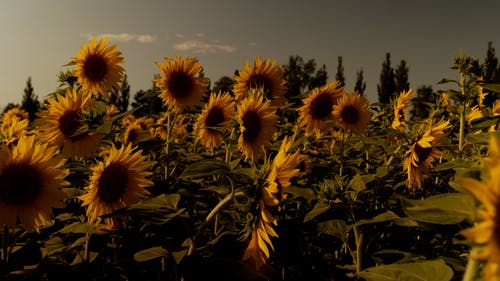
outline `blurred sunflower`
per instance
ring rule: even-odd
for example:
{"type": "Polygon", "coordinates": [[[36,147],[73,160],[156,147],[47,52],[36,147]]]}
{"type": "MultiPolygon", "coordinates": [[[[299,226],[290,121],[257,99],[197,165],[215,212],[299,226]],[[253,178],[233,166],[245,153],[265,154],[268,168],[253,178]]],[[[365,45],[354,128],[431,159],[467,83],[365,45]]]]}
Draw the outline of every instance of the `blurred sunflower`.
{"type": "MultiPolygon", "coordinates": [[[[116,210],[138,202],[141,199],[150,193],[144,188],[150,186],[154,183],[146,178],[153,173],[146,171],[151,168],[153,164],[147,161],[147,157],[142,155],[142,151],[133,151],[132,146],[129,144],[118,149],[113,145],[109,151],[104,152],[105,158],[103,161],[91,168],[90,184],[86,188],[87,192],[78,198],[82,201],[82,206],[87,206],[86,213],[90,223],[97,223],[101,222],[101,216],[108,214],[116,210]]],[[[114,220],[105,220],[106,224],[113,226],[114,220]]]]}
{"type": "Polygon", "coordinates": [[[10,227],[14,227],[18,221],[23,224],[26,229],[39,231],[39,227],[47,224],[51,220],[52,208],[60,208],[64,207],[65,193],[59,189],[70,184],[63,179],[69,174],[69,169],[64,169],[65,160],[55,156],[58,147],[50,146],[46,143],[42,144],[37,142],[34,136],[25,136],[20,138],[16,146],[10,151],[4,147],[0,151],[0,215],[0,226],[5,224],[10,227]]]}
{"type": "Polygon", "coordinates": [[[21,137],[28,132],[29,119],[22,119],[12,118],[9,122],[0,126],[0,135],[2,136],[1,141],[10,147],[11,145],[16,144],[21,137]]]}
{"type": "Polygon", "coordinates": [[[125,144],[129,144],[135,145],[140,142],[148,139],[152,137],[154,133],[154,128],[150,127],[153,123],[153,118],[145,118],[141,117],[133,120],[126,126],[123,137],[123,141],[125,144]]]}
{"type": "MultiPolygon", "coordinates": [[[[182,115],[176,115],[175,119],[170,132],[171,136],[170,137],[170,141],[176,143],[180,143],[189,135],[188,128],[190,124],[190,119],[182,115]]],[[[154,135],[158,136],[161,139],[165,141],[167,140],[168,128],[169,112],[165,112],[157,119],[156,124],[157,126],[154,131],[154,135]]]]}
{"type": "Polygon", "coordinates": [[[198,140],[207,148],[213,148],[222,144],[224,137],[220,129],[231,130],[232,126],[229,121],[235,116],[235,107],[233,99],[227,92],[220,92],[218,93],[212,93],[207,104],[199,116],[196,124],[195,125],[195,130],[198,135],[198,140]]]}
{"type": "Polygon", "coordinates": [[[274,228],[278,223],[278,213],[281,209],[281,204],[286,198],[286,194],[282,191],[290,186],[290,179],[301,171],[297,168],[302,160],[302,156],[297,152],[291,154],[288,152],[293,142],[293,138],[289,140],[286,136],[281,145],[278,153],[275,157],[270,167],[265,179],[265,184],[260,188],[258,198],[258,213],[253,228],[250,241],[242,259],[253,264],[258,269],[268,261],[270,254],[269,248],[274,249],[271,237],[279,237],[274,228]]]}
{"type": "MultiPolygon", "coordinates": [[[[500,115],[500,100],[496,100],[493,104],[491,110],[491,116],[496,116],[500,115]]],[[[488,131],[491,132],[498,130],[499,125],[497,124],[496,124],[489,127],[488,131]]]]}
{"type": "Polygon", "coordinates": [[[427,122],[427,128],[424,133],[416,142],[412,144],[410,148],[406,153],[403,165],[403,167],[407,172],[408,175],[407,184],[410,189],[420,189],[422,186],[422,182],[423,176],[429,174],[429,173],[434,161],[443,155],[441,151],[434,146],[439,143],[440,139],[446,135],[443,131],[450,127],[449,121],[440,120],[437,124],[433,124],[431,120],[427,122]]]}
{"type": "Polygon", "coordinates": [[[41,124],[39,128],[41,140],[62,148],[61,153],[67,157],[85,157],[92,156],[99,148],[100,142],[104,136],[100,134],[92,134],[89,130],[85,129],[84,115],[91,106],[91,99],[92,95],[78,93],[76,89],[71,90],[67,89],[66,95],[57,94],[57,99],[48,98],[48,107],[39,113],[39,123],[41,124]]]}
{"type": "Polygon", "coordinates": [[[250,89],[262,89],[265,98],[270,99],[273,106],[283,105],[285,101],[284,95],[287,89],[286,84],[286,80],[283,79],[283,71],[281,67],[269,59],[262,60],[261,56],[258,56],[251,66],[247,61],[244,65],[244,69],[238,72],[238,75],[234,76],[235,83],[233,87],[233,93],[234,91],[236,101],[242,100],[250,89]]]}
{"type": "Polygon", "coordinates": [[[401,92],[395,101],[393,106],[394,118],[391,124],[391,128],[395,129],[401,132],[404,132],[406,123],[408,119],[407,109],[411,104],[411,98],[413,95],[413,89],[408,89],[410,90],[401,92]]]}
{"type": "Polygon", "coordinates": [[[2,117],[2,125],[7,125],[14,120],[22,120],[29,119],[29,113],[22,109],[17,107],[13,107],[5,112],[2,117]]]}
{"type": "Polygon", "coordinates": [[[485,182],[481,182],[471,178],[457,177],[457,181],[467,190],[483,204],[484,208],[477,209],[477,215],[480,221],[472,227],[461,231],[460,233],[474,242],[484,245],[479,254],[470,257],[474,259],[487,260],[486,265],[483,270],[483,280],[499,280],[500,272],[500,233],[497,232],[500,230],[500,207],[498,203],[498,198],[500,198],[500,173],[498,173],[498,168],[500,145],[500,141],[495,137],[491,137],[489,144],[489,157],[487,158],[489,179],[485,182]]]}
{"type": "Polygon", "coordinates": [[[275,113],[275,108],[271,106],[269,100],[264,101],[263,97],[260,93],[242,100],[238,107],[238,120],[240,128],[240,135],[238,139],[238,148],[244,155],[246,160],[255,161],[265,152],[265,148],[269,143],[276,129],[275,126],[278,121],[278,117],[275,113]]]}
{"type": "Polygon", "coordinates": [[[95,36],[88,45],[84,44],[78,52],[77,57],[72,58],[72,60],[76,65],[73,71],[73,75],[77,78],[77,83],[81,86],[84,93],[100,94],[104,96],[107,101],[109,98],[108,91],[119,87],[119,83],[122,81],[124,69],[119,65],[124,62],[120,51],[116,50],[116,45],[107,46],[109,39],[104,39],[97,42],[95,36]]]}
{"type": "Polygon", "coordinates": [[[365,132],[367,128],[372,115],[369,108],[369,102],[365,97],[358,93],[353,92],[346,95],[341,96],[338,100],[336,105],[334,105],[333,114],[335,120],[338,120],[338,125],[344,129],[344,130],[349,131],[356,133],[360,133],[365,132]]]}
{"type": "Polygon", "coordinates": [[[343,90],[340,86],[339,80],[314,89],[312,91],[303,101],[303,105],[299,110],[299,116],[298,121],[301,127],[305,128],[306,133],[311,134],[318,134],[327,127],[327,121],[334,120],[333,111],[334,107],[337,103],[339,97],[343,94],[343,90]]]}
{"type": "Polygon", "coordinates": [[[182,58],[177,56],[174,58],[164,58],[165,62],[164,66],[161,62],[156,62],[156,64],[161,71],[162,77],[154,80],[155,85],[161,89],[161,93],[159,96],[163,101],[165,106],[177,112],[179,112],[188,107],[200,104],[203,96],[207,90],[208,78],[200,77],[199,76],[203,68],[195,57],[189,58],[182,58]]]}

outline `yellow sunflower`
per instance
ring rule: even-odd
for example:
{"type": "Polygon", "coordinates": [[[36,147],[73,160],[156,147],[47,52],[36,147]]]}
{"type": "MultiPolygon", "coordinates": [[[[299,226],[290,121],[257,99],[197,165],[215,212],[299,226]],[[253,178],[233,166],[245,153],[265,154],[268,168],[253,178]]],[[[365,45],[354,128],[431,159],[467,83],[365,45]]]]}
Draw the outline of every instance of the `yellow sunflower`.
{"type": "MultiPolygon", "coordinates": [[[[114,146],[108,151],[104,153],[106,156],[104,160],[91,168],[90,184],[86,187],[87,193],[79,197],[82,202],[82,206],[87,206],[86,213],[90,223],[99,223],[101,220],[101,216],[108,214],[116,210],[138,202],[141,199],[150,193],[144,188],[150,186],[154,183],[145,177],[152,175],[152,172],[146,171],[152,167],[152,163],[147,161],[147,157],[142,155],[142,150],[134,152],[130,144],[119,149],[114,146]]],[[[110,225],[113,221],[106,221],[110,225]]]]}
{"type": "Polygon", "coordinates": [[[102,94],[108,101],[109,97],[108,92],[114,88],[118,88],[121,81],[122,81],[124,69],[119,65],[124,62],[120,51],[116,50],[116,45],[107,46],[110,39],[104,39],[97,42],[95,36],[88,45],[84,44],[79,51],[76,58],[75,56],[72,60],[76,65],[73,71],[73,75],[77,78],[77,82],[82,88],[82,92],[89,92],[93,94],[102,94]]]}
{"type": "MultiPolygon", "coordinates": [[[[500,115],[500,100],[496,100],[493,104],[491,110],[491,114],[492,116],[496,116],[500,115]]],[[[498,124],[496,124],[491,126],[490,126],[488,130],[490,132],[496,131],[498,128],[498,124]]]]}
{"type": "Polygon", "coordinates": [[[39,114],[39,123],[41,124],[39,128],[41,140],[62,148],[61,152],[64,156],[71,157],[85,157],[92,156],[99,148],[99,144],[104,136],[100,134],[92,134],[88,131],[78,131],[85,125],[83,119],[86,112],[91,106],[91,95],[78,93],[76,89],[71,90],[67,90],[66,95],[57,94],[57,99],[48,98],[48,108],[43,110],[39,114]]]}
{"type": "Polygon", "coordinates": [[[333,115],[336,120],[338,120],[338,125],[344,129],[344,130],[349,131],[356,133],[360,133],[365,132],[367,128],[372,115],[369,108],[369,103],[367,98],[356,92],[353,92],[346,95],[341,96],[338,100],[336,105],[334,106],[333,115]]]}
{"type": "Polygon", "coordinates": [[[207,90],[208,79],[204,77],[199,77],[202,70],[202,67],[196,57],[188,58],[182,58],[177,56],[174,58],[164,58],[165,62],[164,66],[161,62],[156,62],[156,64],[161,71],[162,77],[154,80],[155,85],[161,89],[161,93],[159,96],[163,101],[165,106],[177,112],[179,112],[188,107],[200,104],[203,96],[207,90]]]}
{"type": "Polygon", "coordinates": [[[131,123],[126,126],[123,138],[125,144],[131,143],[129,144],[135,145],[140,142],[148,139],[152,137],[154,132],[154,128],[150,127],[153,123],[153,118],[145,118],[141,117],[141,118],[134,119],[131,123]]]}
{"type": "Polygon", "coordinates": [[[261,56],[258,56],[251,66],[248,62],[246,62],[243,70],[239,71],[237,75],[234,77],[235,83],[233,90],[237,101],[242,100],[251,88],[258,89],[262,89],[265,97],[271,100],[271,104],[274,106],[283,105],[285,101],[284,95],[287,89],[286,84],[286,80],[283,79],[283,71],[281,67],[269,59],[262,60],[261,56]]]}
{"type": "Polygon", "coordinates": [[[13,107],[5,112],[2,117],[2,124],[6,124],[8,126],[12,120],[22,120],[29,119],[29,113],[22,109],[17,107],[13,107]]]}
{"type": "Polygon", "coordinates": [[[407,109],[411,104],[411,98],[413,95],[413,88],[408,91],[404,91],[400,93],[393,106],[394,118],[391,124],[391,128],[404,132],[406,123],[408,119],[407,109]]]}
{"type": "Polygon", "coordinates": [[[264,101],[262,94],[246,98],[241,101],[238,107],[238,119],[240,131],[240,135],[238,139],[238,148],[244,155],[246,160],[255,161],[265,152],[265,148],[269,143],[276,129],[275,126],[278,121],[278,117],[275,113],[275,108],[271,106],[269,100],[264,101]]]}
{"type": "Polygon", "coordinates": [[[21,137],[22,136],[28,132],[29,119],[24,119],[20,120],[16,118],[12,118],[9,123],[3,124],[0,128],[0,135],[2,135],[2,142],[3,142],[8,146],[10,146],[16,143],[21,137]]]}
{"type": "Polygon", "coordinates": [[[500,206],[498,203],[500,196],[500,175],[498,168],[500,145],[500,141],[494,137],[490,137],[489,150],[490,155],[487,159],[489,175],[488,180],[481,182],[471,178],[457,178],[457,181],[467,190],[481,202],[484,207],[477,210],[477,215],[480,221],[472,227],[461,231],[461,234],[475,242],[485,246],[478,255],[470,256],[474,259],[487,260],[486,266],[483,271],[483,280],[500,280],[500,233],[498,232],[500,228],[500,206]]]}
{"type": "Polygon", "coordinates": [[[34,136],[25,136],[20,139],[15,147],[11,151],[4,148],[0,152],[0,226],[5,225],[10,227],[14,227],[18,221],[28,230],[34,229],[38,231],[40,226],[46,225],[51,220],[52,208],[60,208],[64,207],[65,193],[59,189],[70,184],[63,179],[69,174],[69,170],[62,168],[66,160],[54,156],[58,148],[45,144],[41,144],[36,141],[34,136]]]}
{"type": "Polygon", "coordinates": [[[196,124],[195,125],[195,130],[198,134],[198,138],[203,145],[208,148],[213,148],[222,144],[224,137],[220,129],[224,129],[230,131],[232,126],[229,121],[235,116],[235,107],[233,99],[227,92],[220,92],[218,93],[212,93],[207,104],[199,116],[196,124]]]}
{"type": "Polygon", "coordinates": [[[422,136],[414,143],[410,147],[405,156],[403,167],[408,173],[407,186],[411,189],[418,189],[422,188],[422,184],[423,176],[429,174],[429,173],[434,161],[442,156],[443,154],[435,145],[439,142],[441,138],[445,136],[444,130],[448,129],[450,125],[448,121],[441,120],[436,124],[432,124],[431,120],[428,123],[428,127],[422,136]]]}
{"type": "Polygon", "coordinates": [[[321,87],[313,89],[309,96],[303,100],[303,105],[299,110],[300,114],[298,120],[301,127],[305,128],[306,133],[311,134],[317,134],[328,127],[327,122],[334,119],[333,113],[334,107],[337,103],[339,98],[343,94],[343,90],[340,86],[339,80],[334,82],[331,82],[321,87]]]}
{"type": "Polygon", "coordinates": [[[258,269],[268,261],[270,254],[269,248],[274,249],[271,237],[279,237],[274,228],[278,222],[278,213],[281,208],[281,204],[286,198],[286,194],[282,191],[290,186],[290,179],[294,176],[299,173],[298,167],[302,160],[302,156],[297,152],[290,154],[288,152],[293,142],[293,138],[289,140],[286,136],[281,145],[278,153],[272,163],[266,177],[265,184],[260,190],[258,199],[258,211],[249,243],[242,259],[253,264],[258,269]]]}

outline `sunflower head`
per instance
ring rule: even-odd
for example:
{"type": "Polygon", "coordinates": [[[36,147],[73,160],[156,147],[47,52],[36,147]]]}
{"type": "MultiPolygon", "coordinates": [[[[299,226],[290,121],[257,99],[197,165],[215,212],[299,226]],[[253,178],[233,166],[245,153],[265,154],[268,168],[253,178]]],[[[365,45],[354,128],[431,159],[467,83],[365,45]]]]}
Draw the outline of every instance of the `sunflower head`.
{"type": "Polygon", "coordinates": [[[13,107],[5,112],[2,117],[2,124],[8,124],[14,120],[22,120],[29,119],[29,114],[25,110],[18,107],[13,107]]]}
{"type": "Polygon", "coordinates": [[[234,78],[235,82],[233,89],[236,101],[242,100],[250,89],[261,89],[264,94],[264,97],[271,100],[271,105],[281,105],[285,103],[284,95],[287,89],[286,84],[286,80],[283,79],[283,71],[281,67],[269,59],[262,60],[262,59],[259,55],[252,65],[246,62],[243,70],[239,71],[237,75],[234,78]]]}
{"type": "Polygon", "coordinates": [[[395,101],[393,107],[394,116],[391,124],[391,128],[396,129],[403,132],[408,118],[407,114],[407,110],[411,103],[411,98],[413,95],[413,88],[408,91],[402,91],[395,101]]]}
{"type": "Polygon", "coordinates": [[[220,130],[230,131],[232,126],[230,122],[236,114],[234,102],[231,96],[226,92],[220,92],[211,94],[208,102],[200,114],[195,125],[195,131],[197,131],[198,140],[207,148],[212,148],[220,145],[224,139],[223,131],[220,130]]]}
{"type": "Polygon", "coordinates": [[[72,58],[72,60],[76,65],[73,71],[73,75],[77,78],[77,82],[82,88],[82,92],[89,92],[95,94],[102,94],[106,99],[110,99],[108,93],[114,88],[118,88],[119,83],[122,81],[124,69],[120,66],[123,62],[120,51],[116,50],[116,45],[107,46],[110,39],[97,40],[95,36],[89,44],[84,44],[79,51],[76,57],[72,58]]]}
{"type": "Polygon", "coordinates": [[[125,144],[129,144],[135,145],[142,141],[146,140],[152,137],[154,133],[154,128],[151,127],[153,120],[152,118],[145,118],[141,117],[141,118],[134,119],[131,123],[126,126],[123,137],[123,141],[125,144]]]}
{"type": "Polygon", "coordinates": [[[69,170],[62,168],[66,161],[57,157],[56,154],[57,148],[44,143],[44,144],[39,143],[34,136],[22,136],[15,147],[10,150],[3,148],[0,152],[0,214],[0,226],[4,224],[10,227],[15,226],[18,221],[22,223],[25,228],[38,230],[40,226],[47,224],[51,220],[52,208],[59,208],[64,206],[65,193],[59,189],[70,184],[63,179],[69,174],[69,170]]]}
{"type": "Polygon", "coordinates": [[[372,115],[369,108],[369,102],[365,97],[358,93],[354,92],[341,96],[338,101],[334,108],[333,115],[335,119],[338,123],[344,130],[349,131],[356,133],[360,133],[364,132],[367,128],[372,115]]]}
{"type": "MultiPolygon", "coordinates": [[[[151,180],[147,179],[152,173],[148,171],[152,166],[152,163],[147,161],[146,157],[142,155],[142,151],[133,151],[132,146],[129,144],[118,149],[114,146],[108,151],[104,153],[105,157],[104,161],[100,162],[95,166],[91,168],[90,184],[86,187],[87,193],[79,197],[82,201],[82,206],[87,206],[87,215],[90,223],[99,223],[103,215],[110,213],[116,210],[138,202],[142,198],[150,193],[144,188],[154,184],[151,180]]],[[[111,221],[106,221],[106,223],[111,223],[111,221]]]]}
{"type": "Polygon", "coordinates": [[[278,117],[275,113],[275,108],[271,106],[269,100],[264,101],[263,95],[257,95],[259,96],[246,98],[238,105],[238,114],[237,118],[239,123],[240,133],[238,141],[238,148],[244,155],[246,160],[255,161],[265,152],[265,148],[269,143],[276,129],[275,126],[278,121],[278,117]]]}
{"type": "Polygon", "coordinates": [[[335,106],[342,95],[344,93],[339,81],[335,81],[314,89],[312,91],[303,101],[303,105],[299,110],[299,117],[298,121],[301,127],[305,128],[306,133],[311,134],[319,134],[320,132],[328,127],[328,122],[334,119],[333,111],[335,106]]]}
{"type": "Polygon", "coordinates": [[[177,112],[181,112],[183,109],[200,104],[203,96],[206,93],[208,80],[204,77],[200,77],[200,73],[202,72],[202,68],[196,57],[188,58],[182,58],[177,56],[174,58],[165,58],[165,64],[158,62],[156,64],[160,70],[162,75],[160,78],[154,80],[155,85],[160,88],[161,92],[159,96],[167,107],[177,112]]]}

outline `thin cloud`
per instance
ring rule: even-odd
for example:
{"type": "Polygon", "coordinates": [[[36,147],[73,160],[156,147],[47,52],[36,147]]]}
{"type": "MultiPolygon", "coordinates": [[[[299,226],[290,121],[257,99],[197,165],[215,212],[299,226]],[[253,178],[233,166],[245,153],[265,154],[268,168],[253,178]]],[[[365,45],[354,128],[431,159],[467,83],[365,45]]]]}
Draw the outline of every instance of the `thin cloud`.
{"type": "Polygon", "coordinates": [[[227,44],[221,44],[217,42],[210,42],[199,40],[187,40],[174,45],[174,49],[182,51],[191,51],[195,53],[199,53],[203,54],[207,53],[211,53],[213,54],[222,52],[223,53],[232,53],[237,50],[234,46],[227,44]]]}
{"type": "Polygon", "coordinates": [[[102,38],[108,38],[113,41],[122,42],[133,42],[133,41],[141,43],[153,43],[157,41],[158,39],[158,35],[154,34],[143,34],[121,33],[108,33],[94,34],[87,33],[80,35],[83,37],[87,39],[88,40],[92,39],[94,36],[102,38]]]}
{"type": "Polygon", "coordinates": [[[257,43],[255,42],[250,42],[249,45],[252,46],[252,47],[257,45],[257,43]]]}

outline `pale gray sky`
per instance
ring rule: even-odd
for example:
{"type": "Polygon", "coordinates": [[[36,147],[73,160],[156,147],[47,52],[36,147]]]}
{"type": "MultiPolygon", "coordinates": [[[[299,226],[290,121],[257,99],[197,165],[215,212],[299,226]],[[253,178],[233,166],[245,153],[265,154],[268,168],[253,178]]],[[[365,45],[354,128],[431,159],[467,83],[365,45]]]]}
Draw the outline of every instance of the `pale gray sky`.
{"type": "Polygon", "coordinates": [[[225,75],[232,76],[235,69],[241,69],[246,60],[252,61],[258,56],[274,59],[280,64],[286,64],[290,55],[299,55],[306,59],[315,59],[318,65],[325,64],[331,81],[335,76],[338,56],[342,55],[348,91],[354,87],[356,71],[363,68],[367,85],[367,95],[372,103],[377,99],[376,87],[386,52],[390,52],[394,68],[403,58],[409,67],[410,84],[415,89],[424,84],[439,88],[435,83],[442,78],[456,78],[456,73],[449,68],[455,55],[465,53],[481,59],[485,57],[488,40],[500,51],[500,1],[455,1],[356,0],[332,1],[308,0],[252,0],[145,0],[141,1],[121,0],[0,0],[0,110],[9,102],[20,103],[27,78],[31,76],[35,92],[41,100],[57,88],[57,75],[92,35],[107,35],[123,54],[132,94],[141,89],[150,88],[154,74],[159,72],[155,63],[165,57],[182,56],[197,56],[206,74],[213,82],[225,75]]]}

